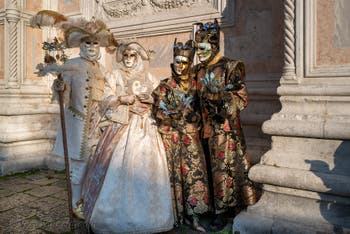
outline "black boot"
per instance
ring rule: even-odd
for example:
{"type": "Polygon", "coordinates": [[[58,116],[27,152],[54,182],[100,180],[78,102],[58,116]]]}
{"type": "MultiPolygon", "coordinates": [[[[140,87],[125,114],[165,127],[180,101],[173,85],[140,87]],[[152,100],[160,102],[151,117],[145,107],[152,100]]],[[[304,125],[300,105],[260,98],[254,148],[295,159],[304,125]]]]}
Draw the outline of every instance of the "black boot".
{"type": "Polygon", "coordinates": [[[215,218],[211,221],[209,225],[210,231],[216,232],[222,230],[227,224],[227,220],[225,219],[225,215],[223,214],[219,214],[215,215],[215,218]]]}
{"type": "Polygon", "coordinates": [[[199,217],[196,215],[192,215],[194,216],[191,216],[187,218],[185,218],[185,223],[190,226],[193,230],[200,232],[206,233],[206,229],[199,223],[199,217]]]}

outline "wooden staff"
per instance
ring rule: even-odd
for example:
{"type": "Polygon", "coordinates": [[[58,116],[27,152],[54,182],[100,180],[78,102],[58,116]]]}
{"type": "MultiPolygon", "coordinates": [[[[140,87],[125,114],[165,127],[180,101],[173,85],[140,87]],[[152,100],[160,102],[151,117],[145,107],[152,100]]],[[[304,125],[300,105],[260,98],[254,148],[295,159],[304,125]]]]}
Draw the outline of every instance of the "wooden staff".
{"type": "MultiPolygon", "coordinates": [[[[70,226],[71,231],[74,233],[73,211],[72,202],[72,192],[70,176],[70,170],[68,152],[67,139],[65,122],[64,101],[64,85],[62,89],[61,87],[56,90],[58,92],[59,98],[60,115],[62,134],[63,146],[64,154],[65,166],[66,184],[67,184],[68,200],[70,226]]],[[[60,73],[57,78],[59,80],[63,83],[63,79],[60,73]]]]}

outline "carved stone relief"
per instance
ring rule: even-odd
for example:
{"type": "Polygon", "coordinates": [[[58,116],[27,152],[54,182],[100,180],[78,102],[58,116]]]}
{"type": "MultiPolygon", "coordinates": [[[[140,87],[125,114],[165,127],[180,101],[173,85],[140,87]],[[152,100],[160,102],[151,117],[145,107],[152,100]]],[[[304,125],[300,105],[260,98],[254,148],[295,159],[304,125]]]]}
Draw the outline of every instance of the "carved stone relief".
{"type": "Polygon", "coordinates": [[[133,38],[137,37],[158,35],[183,32],[190,32],[192,29],[192,23],[199,21],[206,21],[215,18],[217,18],[220,22],[223,17],[223,13],[230,0],[134,0],[122,0],[118,1],[114,0],[106,0],[104,1],[99,1],[98,7],[99,17],[107,19],[112,32],[116,35],[117,38],[133,38]]]}
{"type": "Polygon", "coordinates": [[[149,14],[153,12],[159,12],[165,10],[181,8],[186,7],[192,7],[199,4],[204,3],[209,3],[209,4],[213,2],[213,0],[135,0],[137,1],[131,0],[125,0],[121,1],[111,1],[102,3],[102,7],[105,13],[109,16],[115,18],[121,18],[127,16],[135,16],[149,14]]]}
{"type": "Polygon", "coordinates": [[[145,6],[145,4],[143,0],[134,1],[132,0],[127,0],[123,1],[116,1],[107,3],[103,3],[102,6],[104,11],[108,16],[116,18],[120,18],[126,16],[135,16],[141,9],[141,8],[145,6]]]}
{"type": "MultiPolygon", "coordinates": [[[[194,4],[200,2],[197,0],[162,0],[164,1],[158,0],[160,1],[153,0],[148,1],[150,2],[153,8],[166,9],[179,8],[184,6],[189,7],[193,6],[194,4]]],[[[207,0],[207,2],[211,2],[208,0],[207,0]]]]}

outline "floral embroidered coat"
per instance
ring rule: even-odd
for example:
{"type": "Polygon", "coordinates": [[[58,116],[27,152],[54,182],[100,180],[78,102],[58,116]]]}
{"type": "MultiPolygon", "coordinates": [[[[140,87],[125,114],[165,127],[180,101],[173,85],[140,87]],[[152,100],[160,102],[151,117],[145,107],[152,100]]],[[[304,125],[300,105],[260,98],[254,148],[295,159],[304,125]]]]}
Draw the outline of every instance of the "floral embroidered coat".
{"type": "Polygon", "coordinates": [[[212,176],[215,213],[219,214],[225,212],[231,208],[237,208],[241,206],[251,205],[256,202],[256,194],[251,181],[248,178],[248,172],[250,165],[248,160],[245,141],[240,121],[240,112],[247,106],[248,102],[245,80],[245,68],[243,63],[239,61],[234,61],[217,54],[207,65],[199,64],[195,66],[196,79],[203,124],[202,136],[203,140],[208,146],[208,155],[210,159],[211,172],[212,176]]]}
{"type": "Polygon", "coordinates": [[[154,99],[154,110],[153,112],[158,123],[159,131],[161,133],[167,157],[170,180],[173,194],[173,203],[176,221],[180,225],[183,221],[184,215],[202,214],[208,211],[209,199],[209,192],[207,178],[205,159],[199,136],[200,124],[200,115],[195,107],[198,106],[198,100],[196,96],[196,88],[195,81],[191,78],[189,91],[185,91],[178,82],[175,75],[160,82],[160,85],[155,89],[152,95],[154,99]]]}

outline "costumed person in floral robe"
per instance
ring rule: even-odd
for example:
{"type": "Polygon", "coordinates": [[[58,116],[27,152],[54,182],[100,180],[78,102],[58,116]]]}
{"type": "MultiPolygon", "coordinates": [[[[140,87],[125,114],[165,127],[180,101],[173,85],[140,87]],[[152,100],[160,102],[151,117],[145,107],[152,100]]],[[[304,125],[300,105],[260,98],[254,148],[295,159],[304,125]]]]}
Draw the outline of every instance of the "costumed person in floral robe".
{"type": "MultiPolygon", "coordinates": [[[[69,48],[80,48],[80,56],[66,61],[63,65],[51,64],[40,68],[42,74],[50,73],[61,74],[63,80],[55,79],[53,87],[55,91],[64,90],[65,116],[66,131],[69,157],[70,174],[72,190],[72,202],[73,212],[77,218],[83,219],[81,196],[82,180],[89,157],[91,153],[94,149],[100,136],[100,132],[98,126],[100,119],[101,106],[104,96],[105,76],[103,67],[98,61],[100,57],[100,47],[107,47],[115,44],[113,37],[106,25],[102,21],[94,19],[88,22],[85,18],[68,19],[59,13],[48,10],[44,10],[37,13],[31,20],[31,26],[46,26],[51,25],[63,31],[66,46],[69,48]]],[[[62,131],[59,127],[53,153],[63,157],[64,153],[63,148],[62,131]]]]}
{"type": "Polygon", "coordinates": [[[245,67],[243,62],[224,57],[219,53],[220,35],[220,29],[217,21],[215,19],[214,23],[198,24],[198,29],[195,34],[195,40],[197,44],[197,53],[200,63],[195,66],[194,70],[196,74],[197,87],[200,100],[200,107],[202,114],[203,127],[202,132],[203,145],[207,155],[208,164],[210,164],[209,174],[212,185],[212,192],[214,200],[215,218],[210,224],[210,228],[215,231],[223,228],[226,224],[225,216],[229,211],[234,212],[238,212],[244,207],[248,205],[253,205],[257,200],[257,195],[252,183],[248,178],[248,171],[250,167],[247,154],[245,141],[240,121],[240,113],[248,104],[247,92],[245,82],[245,67]]]}
{"type": "Polygon", "coordinates": [[[83,189],[84,211],[85,219],[94,233],[150,233],[163,232],[173,228],[174,220],[171,199],[170,187],[165,150],[155,122],[151,115],[151,109],[153,101],[151,93],[158,83],[144,69],[143,60],[149,60],[149,55],[143,47],[135,42],[121,44],[116,53],[116,69],[106,78],[108,85],[105,93],[107,97],[104,101],[107,110],[104,117],[108,119],[111,123],[105,130],[98,144],[95,154],[90,161],[86,173],[83,189]]]}
{"type": "Polygon", "coordinates": [[[173,203],[177,224],[182,224],[184,220],[189,222],[193,229],[203,232],[207,231],[199,224],[199,215],[208,211],[209,199],[209,192],[206,169],[205,158],[199,135],[201,124],[201,117],[197,108],[198,104],[196,89],[196,84],[190,71],[195,51],[194,42],[190,40],[184,44],[180,42],[174,44],[173,55],[174,61],[171,65],[172,71],[172,77],[163,80],[153,93],[154,101],[154,114],[157,121],[167,155],[169,173],[173,197],[173,203]]]}

